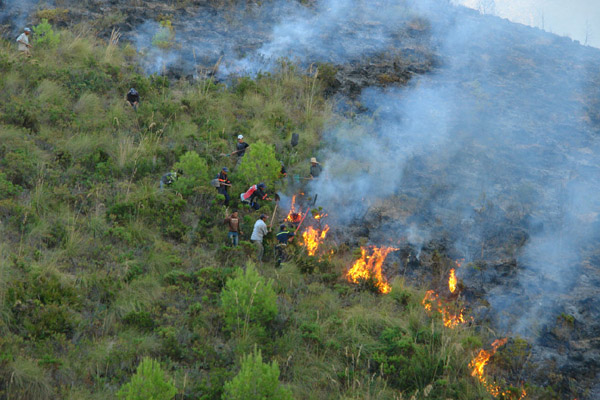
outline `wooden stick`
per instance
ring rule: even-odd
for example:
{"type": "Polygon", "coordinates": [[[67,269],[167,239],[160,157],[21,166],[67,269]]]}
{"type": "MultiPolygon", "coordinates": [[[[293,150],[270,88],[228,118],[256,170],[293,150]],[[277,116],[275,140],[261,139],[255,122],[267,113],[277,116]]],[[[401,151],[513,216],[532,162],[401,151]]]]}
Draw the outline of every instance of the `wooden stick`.
{"type": "Polygon", "coordinates": [[[308,207],[303,217],[294,233],[296,235],[302,224],[304,220],[308,214],[310,210],[310,207],[308,207]]]}
{"type": "Polygon", "coordinates": [[[272,217],[269,227],[272,228],[272,226],[274,219],[278,206],[278,202],[276,202],[276,204],[272,217]]]}

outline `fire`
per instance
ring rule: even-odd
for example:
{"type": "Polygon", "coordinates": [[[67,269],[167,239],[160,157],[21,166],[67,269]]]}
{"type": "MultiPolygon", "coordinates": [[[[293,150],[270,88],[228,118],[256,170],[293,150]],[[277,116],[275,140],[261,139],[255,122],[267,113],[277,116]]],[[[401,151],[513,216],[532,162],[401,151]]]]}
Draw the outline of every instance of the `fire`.
{"type": "MultiPolygon", "coordinates": [[[[507,338],[495,340],[492,344],[492,349],[488,352],[482,349],[480,351],[476,357],[469,363],[469,368],[473,368],[471,375],[478,378],[481,383],[492,396],[498,397],[501,392],[499,386],[494,383],[489,383],[484,373],[485,367],[490,359],[496,352],[499,347],[507,343],[507,338]]],[[[521,399],[527,394],[523,391],[521,399]]]]}
{"type": "Polygon", "coordinates": [[[432,311],[432,305],[435,304],[439,313],[442,315],[443,322],[445,327],[453,328],[457,326],[466,322],[464,315],[464,309],[460,309],[460,311],[456,314],[452,313],[449,308],[444,306],[443,302],[435,291],[429,289],[426,294],[422,301],[422,304],[427,311],[432,311]]]}
{"type": "Polygon", "coordinates": [[[455,269],[451,269],[448,284],[450,292],[453,293],[456,291],[456,287],[457,281],[455,274],[455,269]]]}
{"type": "Polygon", "coordinates": [[[320,220],[328,215],[329,214],[321,214],[317,213],[314,215],[314,219],[316,220],[320,220]]]}
{"type": "MultiPolygon", "coordinates": [[[[455,327],[466,322],[464,315],[464,309],[462,308],[456,313],[451,311],[450,307],[444,305],[443,301],[439,297],[439,295],[432,290],[426,292],[426,294],[422,301],[422,304],[427,311],[432,311],[432,305],[435,304],[438,312],[442,315],[444,326],[451,328],[455,327]]],[[[455,274],[455,269],[451,269],[448,281],[448,286],[451,293],[455,293],[457,289],[457,280],[455,274]]],[[[457,266],[461,266],[459,262],[456,262],[457,266]]]]}
{"type": "Polygon", "coordinates": [[[389,253],[399,249],[391,247],[385,247],[378,248],[373,246],[371,255],[367,256],[367,249],[364,247],[361,248],[361,258],[357,260],[347,274],[347,278],[350,282],[359,283],[364,280],[373,279],[379,291],[385,294],[391,292],[391,287],[382,273],[382,265],[389,253]]]}
{"type": "Polygon", "coordinates": [[[287,221],[294,223],[299,223],[302,219],[303,214],[301,209],[298,211],[295,206],[296,195],[293,195],[290,210],[286,218],[287,221]]]}
{"type": "Polygon", "coordinates": [[[303,241],[304,245],[307,249],[309,256],[314,256],[319,246],[325,238],[330,228],[327,224],[324,229],[321,230],[315,229],[310,225],[302,234],[303,241]]]}

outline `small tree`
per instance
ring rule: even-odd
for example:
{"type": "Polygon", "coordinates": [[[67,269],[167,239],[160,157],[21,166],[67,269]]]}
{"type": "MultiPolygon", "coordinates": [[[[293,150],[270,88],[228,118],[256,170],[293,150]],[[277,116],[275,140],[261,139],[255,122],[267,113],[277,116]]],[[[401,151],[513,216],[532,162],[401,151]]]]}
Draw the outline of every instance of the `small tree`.
{"type": "Polygon", "coordinates": [[[225,384],[222,399],[231,400],[246,400],[250,399],[273,400],[289,400],[293,399],[290,390],[281,385],[279,381],[279,369],[278,365],[274,360],[271,364],[263,363],[261,352],[255,348],[253,353],[242,358],[241,367],[240,372],[230,381],[225,384]]]}
{"type": "Polygon", "coordinates": [[[183,175],[178,178],[178,180],[173,183],[172,187],[184,196],[188,196],[194,193],[194,189],[208,182],[208,167],[206,161],[193,151],[189,151],[181,156],[179,161],[174,166],[174,168],[183,172],[183,175]]]}
{"type": "Polygon", "coordinates": [[[221,294],[221,299],[222,305],[225,315],[225,321],[226,327],[230,330],[237,330],[245,336],[251,323],[257,324],[258,327],[262,327],[273,319],[277,313],[276,295],[272,287],[272,281],[266,281],[258,272],[252,264],[248,264],[245,274],[242,269],[238,269],[232,279],[228,280],[221,294]]]}
{"type": "Polygon", "coordinates": [[[0,172],[0,199],[7,198],[15,195],[21,191],[21,187],[13,184],[6,178],[6,174],[0,172]]]}
{"type": "Polygon", "coordinates": [[[236,180],[246,185],[250,185],[263,182],[270,186],[273,182],[279,178],[279,173],[282,165],[276,159],[274,149],[272,145],[268,145],[260,141],[252,144],[244,156],[240,165],[236,172],[236,180]]]}
{"type": "Polygon", "coordinates": [[[175,37],[175,33],[174,28],[170,20],[160,20],[160,26],[157,32],[152,39],[152,44],[157,47],[164,49],[167,49],[173,46],[175,37]]]}
{"type": "Polygon", "coordinates": [[[140,362],[130,382],[123,385],[118,392],[117,395],[120,400],[171,400],[178,391],[172,382],[166,379],[164,371],[161,368],[159,362],[147,357],[140,362]]]}
{"type": "Polygon", "coordinates": [[[34,37],[33,42],[36,46],[48,48],[54,48],[59,44],[60,40],[59,34],[54,32],[51,25],[47,19],[42,19],[41,23],[33,27],[34,37]]]}

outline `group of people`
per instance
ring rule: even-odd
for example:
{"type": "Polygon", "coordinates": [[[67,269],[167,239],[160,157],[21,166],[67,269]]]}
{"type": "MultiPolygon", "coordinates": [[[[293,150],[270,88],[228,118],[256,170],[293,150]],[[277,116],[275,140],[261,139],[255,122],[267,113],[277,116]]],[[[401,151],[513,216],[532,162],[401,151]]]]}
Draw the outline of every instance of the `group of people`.
{"type": "MultiPolygon", "coordinates": [[[[253,210],[259,210],[261,206],[258,200],[271,201],[266,191],[266,186],[263,182],[253,185],[240,196],[241,203],[249,205],[253,210]]],[[[257,258],[261,262],[264,252],[263,240],[270,229],[266,224],[267,215],[262,213],[254,225],[251,240],[257,246],[257,258]]],[[[224,205],[228,207],[230,200],[228,190],[232,185],[228,177],[229,169],[224,166],[214,180],[218,193],[224,196],[224,205]]],[[[225,219],[225,223],[229,228],[228,238],[233,246],[237,246],[239,242],[239,236],[242,232],[238,212],[236,211],[225,219]]],[[[294,238],[294,233],[287,230],[286,225],[280,225],[280,231],[276,236],[278,243],[278,264],[282,262],[283,254],[282,247],[294,238]]],[[[18,50],[27,56],[31,55],[29,38],[32,32],[30,28],[24,28],[23,32],[17,37],[18,50]]],[[[236,149],[226,156],[238,155],[236,166],[239,165],[250,145],[244,141],[244,136],[240,134],[237,138],[236,149]]],[[[183,171],[171,171],[162,176],[160,180],[160,189],[162,190],[175,182],[183,171]]],[[[136,112],[140,102],[140,96],[135,88],[130,88],[126,95],[126,100],[136,112]]],[[[316,179],[321,173],[321,166],[314,156],[311,160],[310,175],[309,179],[316,179]]],[[[288,175],[282,162],[281,169],[282,176],[288,175]]]]}
{"type": "MultiPolygon", "coordinates": [[[[240,194],[240,202],[258,211],[261,207],[260,201],[270,201],[265,183],[261,182],[251,186],[244,192],[240,194]]],[[[268,216],[262,213],[254,225],[250,240],[255,244],[257,251],[257,259],[261,263],[264,253],[263,240],[272,228],[266,224],[268,216]]],[[[230,200],[229,189],[232,185],[229,176],[230,169],[223,166],[211,183],[224,198],[224,205],[229,206],[230,200]]],[[[285,248],[293,239],[295,235],[285,224],[281,224],[280,229],[276,237],[277,244],[275,248],[278,267],[286,257],[285,248]]],[[[238,211],[234,211],[223,221],[228,228],[228,239],[233,247],[238,246],[240,237],[243,233],[241,229],[241,223],[238,211]]],[[[244,136],[240,134],[237,138],[236,149],[231,153],[222,155],[227,156],[237,155],[238,159],[236,165],[238,165],[250,145],[244,141],[244,136]]],[[[175,182],[183,171],[173,171],[162,176],[160,183],[161,190],[175,182]]],[[[311,157],[311,162],[309,179],[315,179],[319,177],[322,171],[322,167],[315,157],[311,157]]],[[[128,100],[134,108],[139,102],[139,97],[131,98],[128,92],[128,100]]],[[[281,175],[286,176],[285,168],[282,163],[281,175]]]]}
{"type": "MultiPolygon", "coordinates": [[[[262,262],[264,251],[264,247],[263,242],[266,235],[270,232],[270,228],[266,223],[268,216],[263,213],[255,223],[253,229],[250,239],[256,247],[257,251],[257,261],[262,262]]],[[[295,232],[290,231],[285,224],[281,224],[279,233],[276,236],[277,244],[275,248],[277,261],[275,266],[279,266],[285,260],[286,256],[285,247],[294,239],[295,232]]],[[[242,234],[240,221],[238,211],[234,211],[231,215],[227,217],[224,221],[228,226],[229,230],[228,237],[234,247],[238,245],[239,241],[239,235],[242,234]]]]}

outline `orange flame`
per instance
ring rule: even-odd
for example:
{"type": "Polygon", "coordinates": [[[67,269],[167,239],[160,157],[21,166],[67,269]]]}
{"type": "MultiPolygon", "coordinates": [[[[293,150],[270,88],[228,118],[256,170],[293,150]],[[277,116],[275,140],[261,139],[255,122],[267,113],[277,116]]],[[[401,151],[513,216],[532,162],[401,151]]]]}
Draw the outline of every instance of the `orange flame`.
{"type": "Polygon", "coordinates": [[[286,218],[287,221],[294,223],[299,223],[302,219],[302,210],[297,211],[295,205],[295,203],[296,195],[293,195],[290,210],[286,218]]]}
{"type": "Polygon", "coordinates": [[[314,215],[314,219],[319,220],[327,216],[329,214],[318,214],[318,213],[314,215]]]}
{"type": "Polygon", "coordinates": [[[499,347],[507,343],[507,338],[495,340],[492,344],[492,348],[489,352],[481,349],[478,354],[469,364],[469,368],[473,368],[471,375],[478,378],[481,383],[492,396],[498,397],[500,393],[500,389],[497,384],[488,382],[488,381],[484,373],[485,367],[490,359],[496,352],[499,347]]]}
{"type": "Polygon", "coordinates": [[[385,294],[391,292],[391,287],[382,273],[382,265],[389,253],[399,249],[391,247],[383,247],[379,248],[372,246],[372,256],[367,256],[365,247],[361,247],[361,258],[357,260],[347,274],[347,278],[350,282],[359,283],[364,280],[373,279],[379,291],[385,294]]]}
{"type": "Polygon", "coordinates": [[[457,281],[455,274],[455,269],[451,269],[448,284],[450,292],[453,293],[456,291],[456,287],[457,281]]]}
{"type": "Polygon", "coordinates": [[[452,313],[448,307],[444,307],[443,303],[436,292],[430,289],[426,294],[422,301],[422,304],[427,311],[432,311],[432,306],[435,302],[438,312],[442,315],[443,322],[445,326],[449,328],[453,328],[457,326],[466,322],[464,315],[464,309],[460,309],[460,311],[456,314],[452,313]]]}
{"type": "Polygon", "coordinates": [[[310,226],[302,233],[303,241],[304,246],[306,247],[309,255],[314,256],[319,246],[325,238],[330,228],[327,224],[324,229],[320,231],[310,226]]]}

